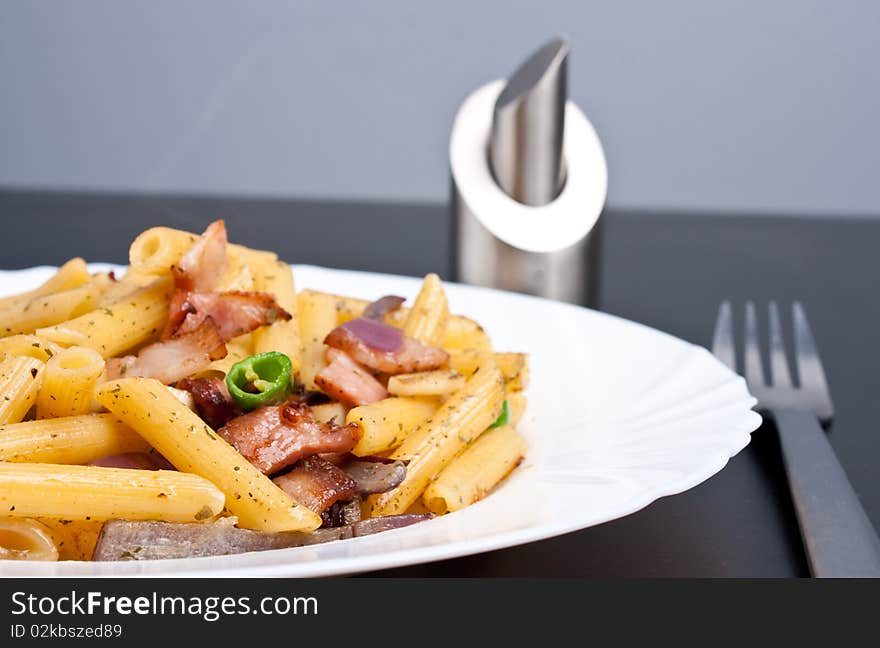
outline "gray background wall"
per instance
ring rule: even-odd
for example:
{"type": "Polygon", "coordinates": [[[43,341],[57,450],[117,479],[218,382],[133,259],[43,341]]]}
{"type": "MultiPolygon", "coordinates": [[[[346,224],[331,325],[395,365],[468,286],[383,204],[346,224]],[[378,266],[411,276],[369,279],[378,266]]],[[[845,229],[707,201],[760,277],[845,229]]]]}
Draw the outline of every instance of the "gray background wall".
{"type": "Polygon", "coordinates": [[[609,204],[622,207],[880,215],[880,3],[864,0],[829,1],[635,0],[617,2],[505,1],[235,2],[231,1],[61,2],[2,0],[0,7],[0,186],[436,201],[447,198],[447,137],[458,104],[478,84],[508,74],[519,60],[543,40],[562,31],[572,38],[570,91],[597,127],[609,158],[609,204]]]}

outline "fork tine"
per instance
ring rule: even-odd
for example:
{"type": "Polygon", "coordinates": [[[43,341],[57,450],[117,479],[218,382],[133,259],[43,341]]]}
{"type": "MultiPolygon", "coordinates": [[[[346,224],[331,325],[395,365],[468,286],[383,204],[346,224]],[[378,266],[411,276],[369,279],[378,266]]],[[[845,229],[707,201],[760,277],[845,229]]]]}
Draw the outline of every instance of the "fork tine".
{"type": "Polygon", "coordinates": [[[748,384],[753,387],[766,385],[761,359],[755,307],[753,302],[750,301],[746,303],[745,312],[745,377],[748,384]]]}
{"type": "Polygon", "coordinates": [[[712,348],[713,355],[735,372],[736,366],[734,339],[731,305],[729,301],[724,301],[720,306],[713,335],[712,348]]]}
{"type": "Polygon", "coordinates": [[[774,387],[785,388],[792,388],[792,382],[787,363],[778,308],[775,301],[770,301],[768,308],[769,317],[770,353],[770,365],[772,381],[774,387]]]}
{"type": "Polygon", "coordinates": [[[793,307],[793,314],[795,337],[795,348],[801,388],[809,394],[814,405],[816,415],[825,423],[830,422],[834,414],[833,404],[825,373],[818,352],[816,344],[803,307],[800,302],[794,302],[793,307]]]}

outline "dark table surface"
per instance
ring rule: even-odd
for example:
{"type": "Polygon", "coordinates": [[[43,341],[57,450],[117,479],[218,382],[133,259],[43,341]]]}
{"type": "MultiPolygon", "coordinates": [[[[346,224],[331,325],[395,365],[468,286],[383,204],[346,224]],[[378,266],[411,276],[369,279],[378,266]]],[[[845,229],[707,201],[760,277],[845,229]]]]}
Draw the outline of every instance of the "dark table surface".
{"type": "MultiPolygon", "coordinates": [[[[880,527],[880,429],[880,374],[875,369],[880,343],[880,298],[878,294],[880,221],[786,217],[608,211],[604,216],[599,308],[666,331],[697,344],[708,345],[720,300],[804,302],[826,367],[838,410],[829,438],[875,526],[880,527]]],[[[443,205],[372,204],[0,191],[0,215],[4,234],[0,254],[2,269],[59,263],[76,254],[95,261],[126,262],[127,244],[145,227],[160,224],[200,231],[209,220],[225,218],[234,241],[274,250],[291,262],[414,275],[435,271],[449,276],[448,213],[443,205]]],[[[766,425],[753,434],[752,443],[714,477],[685,493],[661,499],[634,515],[554,539],[464,558],[378,572],[369,575],[418,576],[577,576],[768,577],[807,576],[808,572],[772,426],[766,425]]]]}

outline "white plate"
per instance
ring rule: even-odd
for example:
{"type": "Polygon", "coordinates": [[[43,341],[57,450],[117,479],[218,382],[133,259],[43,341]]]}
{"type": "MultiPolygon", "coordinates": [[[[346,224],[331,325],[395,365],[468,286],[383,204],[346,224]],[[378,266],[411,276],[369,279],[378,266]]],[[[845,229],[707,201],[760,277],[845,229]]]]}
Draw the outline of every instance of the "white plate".
{"type": "MultiPolygon", "coordinates": [[[[476,318],[491,335],[496,349],[529,352],[531,360],[531,383],[528,389],[529,406],[520,428],[530,445],[527,461],[488,498],[464,510],[404,529],[315,546],[220,557],[144,562],[92,563],[85,562],[29,563],[0,561],[0,574],[8,576],[148,575],[153,576],[327,576],[385,568],[468,555],[548,538],[608,521],[637,511],[658,498],[690,489],[719,471],[746,444],[761,421],[743,380],[713,358],[708,351],[642,325],[572,305],[481,288],[447,284],[451,310],[476,318]]],[[[417,279],[295,265],[296,286],[368,298],[393,293],[414,297],[420,284],[417,279]]],[[[25,290],[47,277],[52,271],[46,267],[0,273],[0,294],[25,290]]]]}

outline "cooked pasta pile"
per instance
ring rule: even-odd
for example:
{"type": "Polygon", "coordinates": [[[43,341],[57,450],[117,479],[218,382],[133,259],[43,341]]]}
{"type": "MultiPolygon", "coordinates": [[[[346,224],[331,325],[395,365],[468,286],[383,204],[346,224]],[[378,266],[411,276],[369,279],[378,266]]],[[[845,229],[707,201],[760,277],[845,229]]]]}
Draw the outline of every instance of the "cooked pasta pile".
{"type": "Polygon", "coordinates": [[[292,269],[273,253],[227,243],[225,224],[217,220],[201,235],[158,226],[141,233],[130,246],[130,267],[123,277],[89,271],[83,259],[71,259],[39,288],[0,300],[0,559],[43,560],[135,560],[213,555],[305,545],[393,529],[461,509],[483,498],[522,461],[528,448],[515,428],[525,411],[528,367],[526,354],[494,352],[488,334],[472,319],[451,313],[441,279],[429,273],[409,308],[402,297],[373,295],[373,301],[309,290],[295,291],[292,269]]]}

